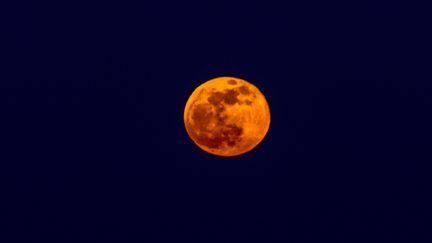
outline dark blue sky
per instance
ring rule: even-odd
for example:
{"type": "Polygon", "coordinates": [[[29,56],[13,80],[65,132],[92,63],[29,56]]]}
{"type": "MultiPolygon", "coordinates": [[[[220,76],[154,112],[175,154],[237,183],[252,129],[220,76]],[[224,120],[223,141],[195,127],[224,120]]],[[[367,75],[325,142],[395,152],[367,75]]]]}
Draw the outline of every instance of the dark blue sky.
{"type": "Polygon", "coordinates": [[[30,2],[8,3],[2,15],[6,40],[2,66],[1,96],[4,142],[0,170],[2,190],[0,242],[321,242],[426,242],[431,240],[426,225],[430,211],[429,190],[426,182],[430,174],[432,122],[431,112],[430,52],[425,13],[420,6],[407,6],[398,1],[373,1],[328,3],[324,1],[271,3],[264,1],[223,1],[188,4],[183,2],[133,3],[106,1],[98,3],[57,1],[52,3],[30,2]],[[187,136],[183,123],[183,109],[189,95],[198,84],[218,76],[234,76],[253,82],[265,94],[271,108],[272,122],[266,139],[252,152],[236,158],[220,158],[202,152],[187,136]]]}

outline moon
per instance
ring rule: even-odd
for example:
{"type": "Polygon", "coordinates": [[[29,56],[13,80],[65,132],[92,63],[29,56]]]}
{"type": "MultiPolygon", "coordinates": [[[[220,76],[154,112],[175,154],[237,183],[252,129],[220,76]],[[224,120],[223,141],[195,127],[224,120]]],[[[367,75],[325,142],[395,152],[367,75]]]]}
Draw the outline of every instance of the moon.
{"type": "Polygon", "coordinates": [[[184,122],[186,130],[189,136],[196,145],[203,150],[211,154],[226,157],[241,155],[250,151],[258,145],[264,138],[268,131],[270,124],[270,110],[267,101],[262,93],[257,87],[243,79],[232,77],[219,77],[210,80],[202,84],[195,89],[190,96],[186,104],[184,111],[184,122]]]}

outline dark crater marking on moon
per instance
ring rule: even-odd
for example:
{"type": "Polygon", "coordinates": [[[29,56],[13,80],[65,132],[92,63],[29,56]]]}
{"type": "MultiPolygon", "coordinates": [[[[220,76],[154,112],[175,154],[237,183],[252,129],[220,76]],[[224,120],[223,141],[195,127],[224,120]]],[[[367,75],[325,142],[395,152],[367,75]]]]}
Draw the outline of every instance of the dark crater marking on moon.
{"type": "Polygon", "coordinates": [[[235,85],[237,84],[237,81],[233,80],[234,79],[230,79],[229,81],[228,79],[228,84],[235,85]]]}
{"type": "Polygon", "coordinates": [[[240,86],[239,89],[240,93],[245,95],[249,95],[251,93],[248,87],[244,85],[242,86],[240,86]]]}

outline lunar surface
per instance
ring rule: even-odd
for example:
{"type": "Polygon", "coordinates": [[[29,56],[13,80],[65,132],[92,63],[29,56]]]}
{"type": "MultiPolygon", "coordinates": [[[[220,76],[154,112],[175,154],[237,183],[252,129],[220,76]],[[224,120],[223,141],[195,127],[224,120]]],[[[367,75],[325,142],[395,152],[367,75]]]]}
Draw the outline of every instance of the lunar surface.
{"type": "Polygon", "coordinates": [[[235,156],[246,153],[254,148],[263,140],[270,126],[270,112],[268,104],[264,96],[256,86],[242,79],[231,77],[220,77],[205,82],[193,91],[186,104],[184,112],[184,121],[187,132],[195,144],[203,150],[209,153],[220,156],[235,156]]]}

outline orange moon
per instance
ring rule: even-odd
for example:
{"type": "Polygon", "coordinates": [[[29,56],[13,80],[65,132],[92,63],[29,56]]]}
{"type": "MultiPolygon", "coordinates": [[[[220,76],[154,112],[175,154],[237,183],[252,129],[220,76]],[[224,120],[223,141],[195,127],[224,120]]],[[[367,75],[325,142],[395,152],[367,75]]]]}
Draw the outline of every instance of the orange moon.
{"type": "Polygon", "coordinates": [[[184,123],[188,134],[194,143],[203,150],[211,154],[225,157],[241,155],[255,148],[263,139],[267,133],[270,125],[270,110],[267,102],[264,96],[256,86],[242,79],[231,77],[220,77],[210,80],[202,84],[195,89],[187,101],[184,111],[184,123]]]}

